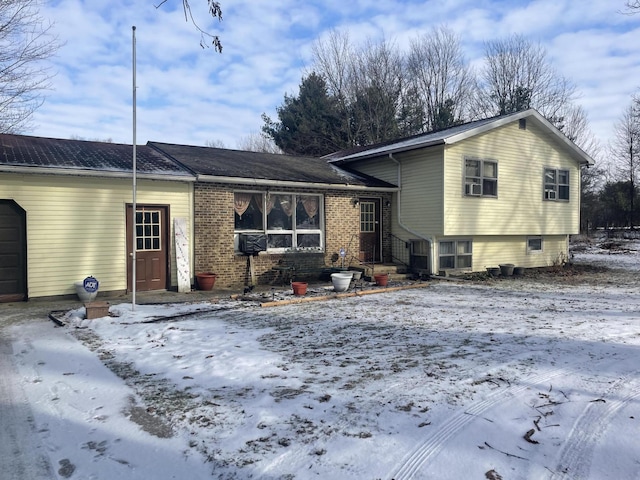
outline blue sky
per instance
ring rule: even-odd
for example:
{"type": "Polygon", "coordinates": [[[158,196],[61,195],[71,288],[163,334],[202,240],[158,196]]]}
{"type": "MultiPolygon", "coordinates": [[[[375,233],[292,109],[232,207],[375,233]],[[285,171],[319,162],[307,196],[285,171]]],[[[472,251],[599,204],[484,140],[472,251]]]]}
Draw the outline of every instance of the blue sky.
{"type": "Polygon", "coordinates": [[[61,138],[111,139],[119,143],[132,143],[132,26],[136,25],[137,83],[137,138],[139,145],[151,140],[204,146],[207,141],[219,141],[229,148],[237,148],[239,139],[260,131],[263,111],[273,118],[286,93],[296,95],[301,78],[311,63],[311,45],[332,29],[347,30],[354,43],[385,38],[405,50],[412,39],[438,25],[446,25],[461,37],[465,56],[472,65],[480,65],[484,41],[519,33],[544,45],[555,68],[577,85],[580,104],[586,109],[592,129],[603,145],[610,140],[613,125],[640,87],[640,16],[621,15],[625,0],[545,0],[523,1],[495,0],[388,1],[380,0],[277,0],[222,0],[223,22],[207,18],[206,0],[191,0],[192,7],[203,27],[220,34],[224,47],[222,55],[199,47],[200,37],[191,24],[184,20],[181,0],[171,0],[156,10],[159,0],[63,0],[44,3],[41,14],[55,23],[54,30],[64,44],[52,62],[56,74],[44,105],[35,113],[34,126],[27,134],[61,138]]]}

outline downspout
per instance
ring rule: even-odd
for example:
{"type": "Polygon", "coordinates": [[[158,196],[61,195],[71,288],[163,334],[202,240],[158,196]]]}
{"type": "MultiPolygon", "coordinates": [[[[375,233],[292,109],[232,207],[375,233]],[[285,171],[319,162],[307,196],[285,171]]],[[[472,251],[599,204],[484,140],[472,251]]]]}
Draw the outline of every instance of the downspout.
{"type": "Polygon", "coordinates": [[[396,205],[397,215],[396,215],[398,224],[403,230],[421,239],[429,242],[430,246],[430,269],[433,275],[434,274],[435,248],[435,236],[426,236],[416,231],[404,223],[402,217],[401,201],[402,189],[402,167],[401,162],[394,157],[392,153],[389,153],[387,157],[397,165],[397,179],[396,183],[398,188],[396,205]]]}

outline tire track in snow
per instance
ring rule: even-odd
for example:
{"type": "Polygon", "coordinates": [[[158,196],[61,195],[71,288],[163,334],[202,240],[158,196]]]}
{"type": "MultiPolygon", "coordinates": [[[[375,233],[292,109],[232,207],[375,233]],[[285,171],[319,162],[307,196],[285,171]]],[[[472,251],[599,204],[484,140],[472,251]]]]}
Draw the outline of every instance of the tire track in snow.
{"type": "Polygon", "coordinates": [[[562,448],[555,468],[549,478],[553,480],[569,478],[588,478],[594,451],[599,440],[609,427],[612,419],[617,413],[621,409],[634,399],[640,396],[640,381],[637,377],[637,371],[632,375],[618,379],[602,396],[601,401],[593,401],[586,406],[583,412],[575,422],[562,448]]]}
{"type": "Polygon", "coordinates": [[[399,465],[386,478],[390,480],[403,480],[412,478],[425,462],[439,452],[445,444],[449,440],[467,425],[475,420],[477,416],[493,407],[510,399],[522,392],[532,387],[550,380],[565,373],[567,366],[549,371],[523,379],[516,385],[492,393],[484,400],[476,403],[455,414],[442,424],[438,430],[431,435],[411,452],[404,457],[399,465]]]}

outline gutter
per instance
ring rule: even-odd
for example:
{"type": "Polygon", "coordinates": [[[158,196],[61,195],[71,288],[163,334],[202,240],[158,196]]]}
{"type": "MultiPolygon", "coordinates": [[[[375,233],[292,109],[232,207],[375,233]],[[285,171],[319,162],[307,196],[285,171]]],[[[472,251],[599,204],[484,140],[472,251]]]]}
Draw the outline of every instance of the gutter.
{"type": "Polygon", "coordinates": [[[263,179],[233,177],[204,175],[198,175],[197,180],[200,182],[257,186],[285,187],[304,188],[332,189],[337,190],[360,191],[369,191],[373,190],[385,192],[395,192],[400,190],[396,187],[380,187],[360,185],[344,184],[336,184],[313,182],[306,182],[286,181],[263,179]]]}
{"type": "MultiPolygon", "coordinates": [[[[89,170],[37,167],[2,166],[0,169],[0,173],[31,174],[72,176],[110,178],[114,178],[131,179],[132,172],[113,171],[105,170],[89,170]]],[[[168,175],[150,174],[143,174],[137,173],[137,177],[143,179],[154,180],[190,182],[195,182],[195,178],[191,176],[168,175]]]]}
{"type": "Polygon", "coordinates": [[[398,187],[396,204],[398,225],[407,232],[429,242],[430,244],[430,269],[433,275],[434,270],[435,252],[435,237],[431,235],[426,236],[416,231],[404,223],[402,219],[401,199],[402,189],[402,163],[394,157],[392,153],[389,153],[387,157],[397,165],[397,182],[398,187]]]}

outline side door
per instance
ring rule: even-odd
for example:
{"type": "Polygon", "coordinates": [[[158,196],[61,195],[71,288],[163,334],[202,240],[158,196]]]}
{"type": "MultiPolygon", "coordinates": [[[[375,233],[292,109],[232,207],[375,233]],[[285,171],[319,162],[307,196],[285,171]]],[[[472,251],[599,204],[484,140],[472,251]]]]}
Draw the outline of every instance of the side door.
{"type": "MultiPolygon", "coordinates": [[[[136,253],[136,291],[145,291],[166,289],[169,268],[168,263],[169,228],[167,223],[168,215],[168,206],[136,205],[135,231],[136,253]]],[[[126,225],[127,239],[127,290],[132,291],[133,262],[132,247],[134,228],[132,214],[132,205],[127,205],[126,225]]]]}
{"type": "Polygon", "coordinates": [[[22,301],[27,299],[27,252],[26,229],[26,213],[14,200],[0,200],[0,302],[22,301]]]}
{"type": "Polygon", "coordinates": [[[381,236],[381,199],[377,198],[361,198],[359,203],[360,207],[360,256],[362,261],[367,262],[380,262],[381,258],[382,239],[381,236]]]}

